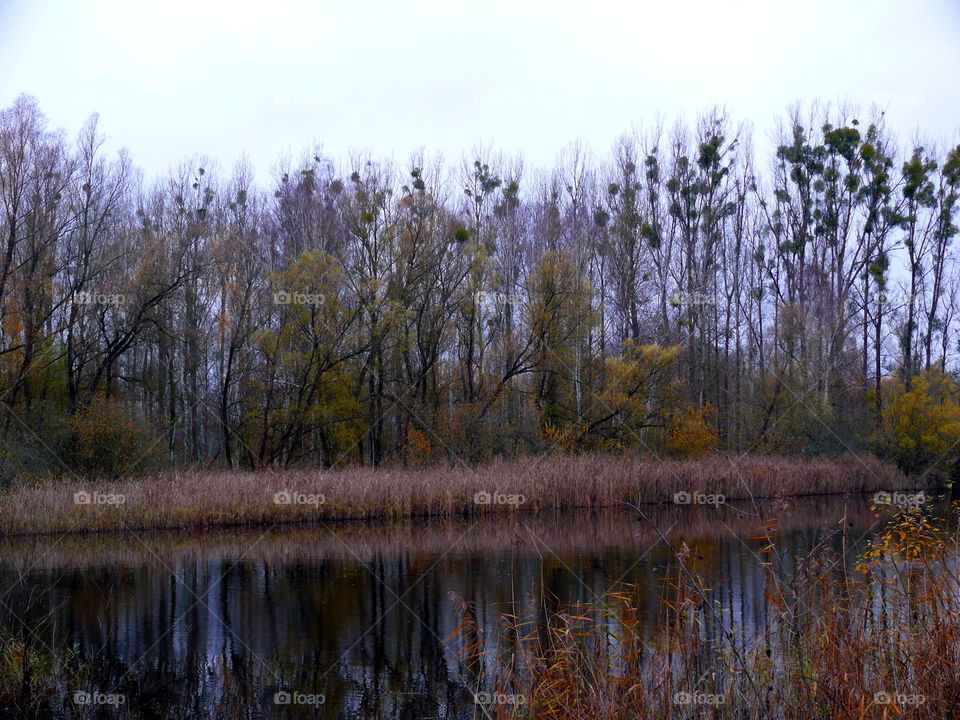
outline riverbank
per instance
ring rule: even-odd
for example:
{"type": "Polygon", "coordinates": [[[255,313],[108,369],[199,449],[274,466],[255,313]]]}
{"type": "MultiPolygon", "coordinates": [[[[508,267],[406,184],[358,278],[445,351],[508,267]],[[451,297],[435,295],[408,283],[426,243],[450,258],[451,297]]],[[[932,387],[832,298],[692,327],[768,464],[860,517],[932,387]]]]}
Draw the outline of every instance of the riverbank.
{"type": "Polygon", "coordinates": [[[601,455],[521,459],[474,468],[301,470],[229,471],[181,470],[147,477],[98,482],[52,481],[12,488],[0,493],[0,536],[236,526],[259,527],[315,521],[380,520],[407,517],[477,517],[493,513],[529,513],[639,503],[675,503],[711,506],[730,500],[887,492],[917,487],[917,481],[902,474],[895,467],[868,455],[849,455],[833,459],[778,458],[752,455],[718,455],[687,461],[601,455]]]}
{"type": "MultiPolygon", "coordinates": [[[[871,495],[805,497],[786,500],[731,501],[721,512],[710,506],[644,505],[643,516],[616,507],[550,512],[520,516],[497,514],[464,522],[464,518],[409,518],[380,522],[332,522],[280,525],[266,529],[219,527],[200,529],[143,531],[134,539],[122,532],[74,533],[67,536],[31,535],[0,538],[0,564],[21,573],[108,566],[114,568],[166,568],[175,564],[202,564],[212,557],[227,563],[241,562],[255,545],[257,558],[272,563],[307,563],[325,560],[371,563],[380,558],[406,554],[440,556],[451,551],[467,556],[496,557],[542,551],[550,555],[573,556],[619,548],[651,547],[662,541],[679,544],[682,540],[755,536],[764,524],[775,519],[778,534],[819,528],[831,531],[844,527],[857,538],[878,522],[871,495]]],[[[890,507],[880,517],[892,516],[897,509],[890,507]]]]}

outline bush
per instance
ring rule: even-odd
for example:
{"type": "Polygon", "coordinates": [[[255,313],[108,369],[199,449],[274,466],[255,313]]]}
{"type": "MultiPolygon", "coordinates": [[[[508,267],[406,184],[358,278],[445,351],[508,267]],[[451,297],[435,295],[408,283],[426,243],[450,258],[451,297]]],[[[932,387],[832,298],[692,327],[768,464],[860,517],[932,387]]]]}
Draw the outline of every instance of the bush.
{"type": "Polygon", "coordinates": [[[960,456],[960,390],[951,376],[934,368],[915,377],[908,388],[897,381],[888,381],[877,435],[878,451],[893,460],[907,473],[922,474],[929,472],[946,475],[960,456]]]}
{"type": "Polygon", "coordinates": [[[410,425],[407,430],[407,439],[404,449],[404,454],[407,464],[414,467],[426,467],[434,465],[440,455],[426,432],[410,425]]]}
{"type": "Polygon", "coordinates": [[[719,439],[716,427],[717,411],[712,405],[708,404],[701,408],[697,408],[690,406],[685,409],[673,411],[668,422],[665,449],[670,456],[683,459],[700,457],[716,449],[719,439]]]}
{"type": "Polygon", "coordinates": [[[112,398],[97,396],[69,420],[71,439],[71,465],[76,471],[86,475],[115,477],[141,470],[152,464],[151,452],[155,443],[144,425],[112,398]]]}

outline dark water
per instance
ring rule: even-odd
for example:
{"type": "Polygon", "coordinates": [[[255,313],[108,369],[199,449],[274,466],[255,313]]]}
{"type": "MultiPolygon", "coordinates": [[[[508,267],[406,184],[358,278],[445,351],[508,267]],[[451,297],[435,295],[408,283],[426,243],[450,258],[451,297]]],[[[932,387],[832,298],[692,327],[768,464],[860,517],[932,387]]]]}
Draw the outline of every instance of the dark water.
{"type": "Polygon", "coordinates": [[[594,601],[619,583],[636,583],[649,634],[656,634],[671,581],[678,573],[675,552],[687,544],[693,568],[705,579],[718,621],[705,632],[729,632],[747,646],[769,623],[763,563],[773,562],[777,572],[789,578],[814,546],[830,547],[851,557],[878,521],[866,497],[834,497],[734,507],[659,506],[645,509],[646,518],[626,510],[450,522],[419,520],[383,527],[321,525],[260,531],[11,540],[0,543],[0,614],[3,629],[64,660],[73,670],[50,669],[56,683],[53,702],[42,710],[47,717],[220,718],[356,717],[361,718],[483,718],[473,694],[485,686],[463,663],[459,597],[473,605],[479,625],[493,637],[499,613],[512,612],[543,620],[553,609],[594,601]],[[762,553],[768,542],[758,530],[774,520],[777,553],[762,553]]]}

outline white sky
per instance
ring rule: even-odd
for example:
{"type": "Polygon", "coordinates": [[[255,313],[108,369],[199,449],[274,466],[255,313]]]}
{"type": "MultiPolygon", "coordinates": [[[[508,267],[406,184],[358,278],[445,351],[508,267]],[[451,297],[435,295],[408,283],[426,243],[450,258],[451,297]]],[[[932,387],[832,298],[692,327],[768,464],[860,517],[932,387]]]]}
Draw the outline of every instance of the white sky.
{"type": "Polygon", "coordinates": [[[522,152],[528,165],[548,166],[569,141],[579,138],[604,156],[616,137],[636,123],[650,124],[659,112],[670,125],[679,113],[689,118],[712,105],[725,105],[734,119],[754,122],[758,144],[791,103],[819,98],[885,107],[889,124],[905,142],[918,128],[934,139],[957,140],[960,129],[960,0],[657,0],[553,0],[489,0],[467,3],[445,0],[310,2],[306,0],[0,0],[0,106],[8,106],[22,91],[36,96],[53,125],[74,134],[89,115],[98,111],[111,148],[129,147],[136,164],[155,176],[195,154],[213,157],[226,169],[244,152],[265,182],[281,153],[296,156],[316,141],[335,160],[359,149],[401,160],[421,146],[453,162],[480,143],[508,153],[522,152]]]}

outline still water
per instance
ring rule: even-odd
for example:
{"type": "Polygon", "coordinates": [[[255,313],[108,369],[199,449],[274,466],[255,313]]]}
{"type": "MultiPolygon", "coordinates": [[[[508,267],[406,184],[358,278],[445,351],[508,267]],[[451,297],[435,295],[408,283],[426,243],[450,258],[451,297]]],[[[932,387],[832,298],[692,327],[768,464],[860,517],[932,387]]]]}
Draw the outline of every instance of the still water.
{"type": "Polygon", "coordinates": [[[869,498],[851,496],[712,507],[673,505],[532,517],[522,515],[471,521],[414,520],[392,525],[317,525],[237,531],[11,539],[0,542],[0,628],[23,636],[83,669],[59,680],[53,703],[44,709],[45,717],[181,719],[337,717],[352,718],[483,718],[474,694],[483,690],[483,680],[466,673],[458,627],[464,600],[473,606],[479,626],[493,636],[501,613],[514,612],[544,618],[553,610],[594,601],[622,582],[639,585],[639,603],[650,633],[656,633],[671,580],[678,575],[676,551],[685,545],[717,611],[714,632],[730,632],[745,646],[766,628],[773,610],[766,605],[764,562],[788,579],[813,547],[832,547],[850,560],[878,522],[869,498]],[[775,527],[776,553],[763,552],[769,544],[760,527],[775,527]]]}

